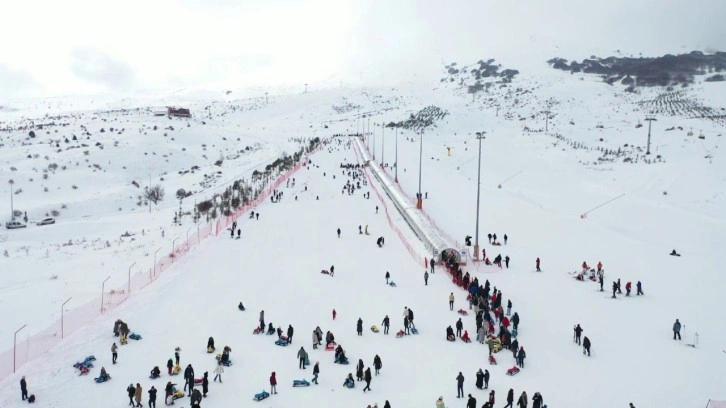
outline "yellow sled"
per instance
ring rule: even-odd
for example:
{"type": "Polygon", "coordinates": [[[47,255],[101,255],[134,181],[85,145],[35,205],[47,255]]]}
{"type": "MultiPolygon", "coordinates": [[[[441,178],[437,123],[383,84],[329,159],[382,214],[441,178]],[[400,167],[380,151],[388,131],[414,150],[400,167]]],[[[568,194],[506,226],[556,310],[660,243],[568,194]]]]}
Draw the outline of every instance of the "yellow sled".
{"type": "Polygon", "coordinates": [[[124,345],[127,344],[128,341],[126,336],[121,336],[120,339],[120,344],[124,345]]]}
{"type": "Polygon", "coordinates": [[[370,328],[372,332],[377,333],[379,332],[379,330],[377,326],[376,325],[372,325],[374,326],[370,326],[372,327],[370,328]]]}
{"type": "Polygon", "coordinates": [[[207,353],[211,354],[212,353],[216,350],[215,349],[214,347],[208,347],[207,349],[207,353]]]}
{"type": "Polygon", "coordinates": [[[172,375],[177,375],[181,372],[181,368],[180,365],[175,365],[172,370],[172,375]]]}
{"type": "Polygon", "coordinates": [[[183,390],[178,390],[172,394],[172,398],[174,399],[178,399],[186,397],[185,396],[185,394],[183,390]]]}

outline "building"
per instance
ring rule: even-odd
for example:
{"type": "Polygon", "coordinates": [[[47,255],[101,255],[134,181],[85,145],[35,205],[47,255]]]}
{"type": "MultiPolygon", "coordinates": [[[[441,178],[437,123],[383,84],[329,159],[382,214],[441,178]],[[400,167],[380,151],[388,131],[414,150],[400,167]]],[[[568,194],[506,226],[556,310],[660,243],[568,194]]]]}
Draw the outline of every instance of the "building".
{"type": "Polygon", "coordinates": [[[171,117],[184,117],[188,118],[192,116],[189,109],[185,108],[178,108],[168,107],[167,110],[167,115],[171,117]]]}

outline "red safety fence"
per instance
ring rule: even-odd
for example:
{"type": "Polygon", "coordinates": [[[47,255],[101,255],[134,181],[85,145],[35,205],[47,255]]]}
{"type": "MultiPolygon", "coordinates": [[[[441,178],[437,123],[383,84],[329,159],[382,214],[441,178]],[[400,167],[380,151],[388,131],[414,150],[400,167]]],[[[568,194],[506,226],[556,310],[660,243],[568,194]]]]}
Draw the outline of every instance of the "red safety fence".
{"type": "Polygon", "coordinates": [[[124,286],[116,288],[104,288],[103,283],[99,282],[102,288],[100,296],[62,315],[62,317],[45,329],[30,336],[25,336],[11,349],[0,354],[0,380],[14,373],[24,364],[44,354],[59,343],[63,337],[72,333],[85,326],[94,319],[114,309],[126,301],[130,296],[151,284],[164,272],[206,238],[218,235],[229,227],[233,221],[265,201],[274,191],[292,175],[309,162],[310,157],[322,148],[328,141],[322,141],[320,145],[301,159],[294,167],[280,175],[260,192],[256,198],[224,218],[197,226],[197,231],[180,244],[173,245],[171,252],[165,254],[149,269],[148,277],[146,273],[133,275],[124,286]]]}
{"type": "MultiPolygon", "coordinates": [[[[428,268],[428,258],[424,255],[423,255],[412,246],[406,236],[398,227],[391,217],[387,203],[383,195],[379,191],[373,182],[365,166],[361,162],[361,167],[365,175],[369,185],[376,195],[383,206],[388,223],[390,227],[397,235],[409,254],[416,262],[424,265],[424,268],[428,268]]],[[[357,149],[353,148],[356,155],[356,159],[360,164],[361,160],[358,154],[357,149]]]]}

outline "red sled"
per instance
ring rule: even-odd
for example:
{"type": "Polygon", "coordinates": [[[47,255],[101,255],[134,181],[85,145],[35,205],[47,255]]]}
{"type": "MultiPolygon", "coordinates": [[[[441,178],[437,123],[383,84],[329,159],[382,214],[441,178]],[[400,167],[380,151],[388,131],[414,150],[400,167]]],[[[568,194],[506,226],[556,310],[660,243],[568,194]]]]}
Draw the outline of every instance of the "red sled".
{"type": "Polygon", "coordinates": [[[263,329],[258,326],[259,327],[257,327],[253,330],[253,334],[259,334],[263,332],[263,329]]]}
{"type": "Polygon", "coordinates": [[[325,348],[326,351],[331,351],[335,350],[335,349],[337,345],[335,342],[330,342],[332,343],[327,344],[325,348]]]}
{"type": "Polygon", "coordinates": [[[403,337],[404,336],[404,332],[403,330],[399,330],[396,334],[396,337],[399,338],[403,337]]]}
{"type": "Polygon", "coordinates": [[[520,372],[520,369],[516,366],[514,366],[506,371],[506,374],[510,376],[513,376],[520,372]]]}
{"type": "Polygon", "coordinates": [[[195,384],[202,384],[203,382],[203,378],[195,378],[194,381],[195,384]]]}
{"type": "Polygon", "coordinates": [[[497,362],[494,356],[493,355],[489,355],[488,358],[489,364],[492,365],[497,365],[497,362]]]}
{"type": "Polygon", "coordinates": [[[458,314],[465,316],[469,315],[467,311],[463,309],[459,309],[458,312],[458,314]]]}
{"type": "Polygon", "coordinates": [[[328,274],[329,276],[330,272],[327,270],[321,270],[321,274],[328,274]]]}
{"type": "Polygon", "coordinates": [[[281,340],[283,340],[289,343],[289,340],[287,336],[283,335],[282,335],[278,338],[281,340]]]}

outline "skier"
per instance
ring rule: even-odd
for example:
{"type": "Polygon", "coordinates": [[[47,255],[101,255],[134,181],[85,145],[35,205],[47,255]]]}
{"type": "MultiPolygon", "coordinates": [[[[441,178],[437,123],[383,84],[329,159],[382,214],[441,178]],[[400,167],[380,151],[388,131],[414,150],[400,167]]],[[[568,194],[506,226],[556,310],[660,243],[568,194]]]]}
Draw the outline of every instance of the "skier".
{"type": "Polygon", "coordinates": [[[428,271],[425,271],[424,275],[425,285],[428,285],[428,281],[429,275],[428,271]]]}
{"type": "Polygon", "coordinates": [[[25,376],[22,376],[21,380],[20,381],[21,397],[24,402],[28,397],[27,384],[25,376]]]}
{"type": "Polygon", "coordinates": [[[288,341],[291,345],[292,342],[293,334],[294,334],[294,330],[292,326],[290,324],[287,330],[287,333],[288,341]]]}
{"type": "Polygon", "coordinates": [[[304,349],[301,345],[301,347],[299,351],[298,350],[297,356],[299,359],[299,368],[306,369],[305,364],[307,363],[305,363],[308,358],[308,354],[304,349]]]}
{"type": "Polygon", "coordinates": [[[538,258],[540,257],[536,258],[536,270],[537,272],[541,272],[540,265],[540,258],[538,258]]]}
{"type": "Polygon", "coordinates": [[[387,284],[389,284],[390,275],[391,274],[387,271],[385,275],[386,283],[387,284]]]}
{"type": "Polygon", "coordinates": [[[362,390],[365,392],[366,390],[371,391],[370,385],[372,378],[371,374],[370,367],[369,367],[365,369],[364,379],[366,383],[366,387],[362,390]]]}
{"type": "Polygon", "coordinates": [[[276,388],[277,382],[276,377],[276,373],[274,372],[272,372],[270,377],[269,380],[271,389],[270,394],[277,394],[276,388]]]}
{"type": "Polygon", "coordinates": [[[454,305],[454,300],[455,300],[453,292],[451,292],[449,296],[449,302],[450,310],[453,311],[454,305]]]}
{"type": "Polygon", "coordinates": [[[318,384],[318,376],[320,371],[319,367],[319,363],[317,360],[316,362],[313,369],[313,376],[312,383],[317,384],[318,384]]]}
{"type": "Polygon", "coordinates": [[[461,319],[462,318],[459,318],[455,325],[456,327],[456,335],[457,337],[461,337],[461,335],[463,327],[463,323],[461,319]]]}
{"type": "Polygon", "coordinates": [[[457,377],[456,376],[457,386],[457,398],[462,398],[464,394],[463,391],[463,386],[465,378],[461,372],[460,371],[457,377]]]}
{"type": "Polygon", "coordinates": [[[679,321],[679,319],[676,319],[675,323],[673,325],[673,340],[676,340],[676,337],[678,337],[678,340],[681,340],[680,330],[681,328],[681,324],[679,321]]]}
{"type": "Polygon", "coordinates": [[[390,320],[388,316],[389,315],[386,315],[383,320],[382,323],[382,325],[384,329],[384,334],[388,335],[390,324],[390,320]]]}
{"type": "Polygon", "coordinates": [[[483,373],[482,369],[479,369],[476,374],[476,380],[475,385],[478,389],[482,389],[484,385],[484,371],[483,373]]]}
{"type": "Polygon", "coordinates": [[[580,340],[583,329],[581,328],[579,324],[577,324],[574,328],[574,332],[573,341],[579,345],[581,344],[580,340]]]}
{"type": "Polygon", "coordinates": [[[510,267],[509,266],[509,263],[510,259],[508,255],[504,258],[506,268],[510,267]]]}
{"type": "Polygon", "coordinates": [[[468,399],[467,403],[466,408],[476,408],[476,399],[470,394],[468,394],[468,399]]]}
{"type": "Polygon", "coordinates": [[[636,284],[636,291],[637,289],[636,295],[644,295],[643,291],[642,290],[642,285],[640,281],[639,280],[636,284]]]}
{"type": "Polygon", "coordinates": [[[156,395],[157,391],[153,385],[148,392],[149,396],[149,398],[148,405],[149,403],[149,408],[156,408],[155,401],[156,403],[156,395]]]}
{"type": "Polygon", "coordinates": [[[117,362],[118,353],[117,352],[118,347],[115,342],[112,345],[111,349],[112,353],[112,363],[115,365],[117,362]]]}
{"type": "Polygon", "coordinates": [[[213,380],[215,383],[219,378],[219,382],[222,383],[222,378],[221,376],[224,372],[224,368],[222,362],[220,361],[214,371],[215,375],[214,379],[213,380]]]}
{"type": "Polygon", "coordinates": [[[590,351],[591,343],[588,337],[586,336],[585,335],[583,342],[583,356],[586,352],[589,357],[590,355],[590,351]]]}
{"type": "Polygon", "coordinates": [[[375,375],[379,375],[379,371],[382,367],[382,363],[381,358],[377,355],[374,357],[373,364],[375,371],[375,375]]]}
{"type": "Polygon", "coordinates": [[[129,398],[129,405],[133,407],[135,405],[133,400],[135,395],[135,387],[131,383],[127,388],[127,394],[129,398]]]}

